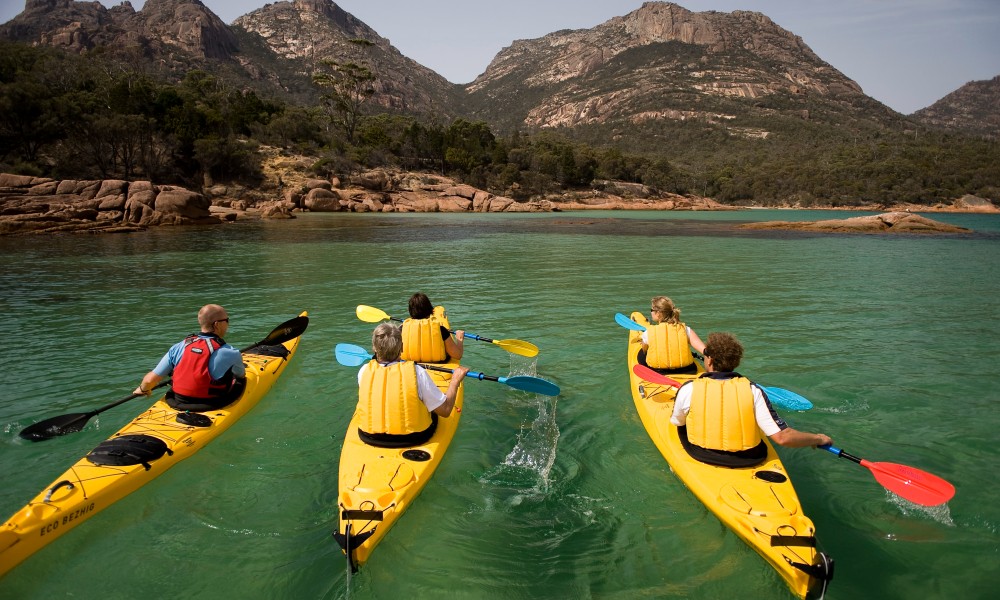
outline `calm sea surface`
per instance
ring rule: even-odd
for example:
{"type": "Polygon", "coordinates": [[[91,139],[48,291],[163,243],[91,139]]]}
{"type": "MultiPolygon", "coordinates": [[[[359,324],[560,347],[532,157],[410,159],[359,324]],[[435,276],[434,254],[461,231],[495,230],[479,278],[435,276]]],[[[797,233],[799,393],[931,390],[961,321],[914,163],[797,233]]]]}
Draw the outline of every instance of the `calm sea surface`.
{"type": "Polygon", "coordinates": [[[821,548],[837,561],[828,599],[994,599],[1000,580],[999,434],[1000,418],[1000,215],[928,215],[976,230],[970,235],[888,237],[738,231],[739,221],[833,219],[861,214],[763,210],[719,213],[592,212],[519,215],[304,215],[298,219],[199,229],[158,229],[130,235],[0,238],[0,308],[7,337],[0,386],[0,518],[6,519],[76,460],[145,408],[149,401],[137,399],[93,418],[83,432],[36,444],[19,439],[17,432],[42,418],[97,408],[128,395],[170,344],[196,329],[195,312],[208,301],[225,305],[232,319],[229,341],[241,348],[261,339],[278,323],[308,309],[312,321],[296,356],[277,385],[248,416],[200,452],[38,553],[0,580],[1,598],[471,598],[723,598],[782,599],[792,597],[773,569],[713,517],[675,478],[642,427],[629,393],[625,356],[627,333],[613,322],[613,313],[647,309],[652,295],[669,294],[698,333],[732,330],[747,347],[741,371],[762,383],[799,392],[816,404],[812,411],[785,414],[794,428],[829,433],[839,447],[870,460],[912,465],[952,481],[958,494],[947,506],[925,510],[892,496],[861,466],[812,449],[780,450],[806,512],[817,525],[821,548]],[[536,374],[562,386],[559,398],[539,397],[488,381],[467,380],[465,411],[456,437],[436,476],[351,582],[334,539],[340,446],[356,400],[356,369],[338,366],[331,350],[340,341],[368,346],[372,325],[356,320],[354,306],[365,303],[405,317],[407,297],[419,289],[447,308],[453,326],[494,339],[527,339],[542,348],[536,360],[513,356],[490,344],[467,340],[465,365],[491,375],[536,374]]]}

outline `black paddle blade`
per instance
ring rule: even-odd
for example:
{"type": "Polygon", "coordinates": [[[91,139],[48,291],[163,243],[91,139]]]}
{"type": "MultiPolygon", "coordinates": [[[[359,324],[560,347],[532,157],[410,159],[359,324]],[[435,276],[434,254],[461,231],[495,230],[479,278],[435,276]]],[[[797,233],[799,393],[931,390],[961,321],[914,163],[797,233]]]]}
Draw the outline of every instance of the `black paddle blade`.
{"type": "Polygon", "coordinates": [[[300,315],[281,324],[274,329],[265,339],[258,343],[258,345],[265,345],[280,344],[298,337],[302,335],[308,326],[309,317],[300,315]]]}
{"type": "Polygon", "coordinates": [[[62,415],[44,420],[34,424],[22,430],[19,434],[21,438],[32,441],[40,441],[80,431],[86,424],[92,413],[75,413],[62,415]]]}

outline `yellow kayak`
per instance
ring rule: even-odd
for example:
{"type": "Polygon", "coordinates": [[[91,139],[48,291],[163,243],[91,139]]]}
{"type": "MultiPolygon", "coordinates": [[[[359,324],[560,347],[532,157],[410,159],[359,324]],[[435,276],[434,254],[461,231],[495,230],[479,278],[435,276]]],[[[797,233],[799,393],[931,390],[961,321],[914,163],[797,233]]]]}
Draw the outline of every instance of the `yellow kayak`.
{"type": "MultiPolygon", "coordinates": [[[[453,412],[448,418],[439,418],[433,436],[426,443],[404,448],[386,448],[369,445],[359,438],[357,411],[348,426],[340,458],[338,498],[339,512],[339,526],[334,536],[347,558],[351,571],[355,571],[368,560],[372,552],[427,484],[443,458],[456,432],[460,419],[464,396],[464,381],[459,386],[453,412]]],[[[450,384],[451,372],[428,370],[429,374],[442,392],[446,392],[450,384]]],[[[457,361],[440,364],[442,368],[453,369],[460,365],[457,361]]]]}
{"type": "MultiPolygon", "coordinates": [[[[676,427],[670,423],[676,387],[645,381],[633,372],[641,345],[641,331],[629,331],[628,360],[631,388],[637,411],[646,430],[674,473],[697,498],[723,523],[773,566],[796,596],[804,599],[809,592],[823,590],[833,574],[833,561],[816,549],[815,526],[803,511],[789,476],[770,442],[765,437],[767,456],[764,462],[749,468],[733,468],[710,465],[693,459],[682,445],[676,427]]],[[[630,319],[644,326],[650,325],[641,312],[633,312],[630,319]]],[[[669,374],[669,378],[683,383],[698,375],[669,374]]]]}
{"type": "Polygon", "coordinates": [[[162,397],[149,408],[68,469],[9,519],[0,530],[0,577],[45,546],[155,478],[177,463],[189,457],[240,419],[269,391],[295,353],[307,320],[305,311],[298,318],[287,322],[296,324],[296,336],[278,345],[252,347],[242,352],[246,368],[246,389],[238,400],[224,408],[198,413],[179,411],[169,406],[162,397]]]}

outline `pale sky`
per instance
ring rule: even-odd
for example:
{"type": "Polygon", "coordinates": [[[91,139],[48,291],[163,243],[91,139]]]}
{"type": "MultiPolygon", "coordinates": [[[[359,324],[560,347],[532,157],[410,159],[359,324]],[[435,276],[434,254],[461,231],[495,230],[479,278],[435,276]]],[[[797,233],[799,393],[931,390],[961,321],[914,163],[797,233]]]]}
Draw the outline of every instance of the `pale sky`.
{"type": "MultiPolygon", "coordinates": [[[[801,38],[821,58],[861,85],[865,93],[906,115],[931,104],[970,81],[991,79],[1000,74],[1000,0],[676,0],[676,4],[694,12],[748,10],[760,12],[801,38]]],[[[533,39],[561,29],[587,29],[639,8],[643,0],[343,0],[336,3],[388,40],[403,54],[455,83],[468,83],[483,72],[496,54],[517,39],[533,39]]],[[[226,23],[269,3],[265,0],[201,0],[226,23]]],[[[0,0],[0,23],[7,22],[23,10],[25,0],[0,0]]],[[[139,11],[146,0],[132,0],[133,7],[139,11]]],[[[117,0],[99,0],[108,7],[121,3],[117,0]]]]}

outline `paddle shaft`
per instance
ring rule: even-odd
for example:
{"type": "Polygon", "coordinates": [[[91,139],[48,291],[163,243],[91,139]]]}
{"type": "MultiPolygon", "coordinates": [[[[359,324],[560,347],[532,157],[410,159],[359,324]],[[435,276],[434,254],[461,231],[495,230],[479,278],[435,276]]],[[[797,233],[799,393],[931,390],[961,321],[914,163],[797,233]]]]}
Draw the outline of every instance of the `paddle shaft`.
{"type": "MultiPolygon", "coordinates": [[[[498,377],[486,375],[480,372],[470,371],[466,375],[479,380],[494,381],[519,390],[551,396],[557,396],[560,392],[559,386],[540,378],[529,376],[498,377]]],[[[335,357],[339,364],[346,366],[357,366],[374,358],[365,349],[357,345],[340,343],[335,346],[335,357]]],[[[415,363],[425,369],[453,373],[454,369],[440,366],[421,363],[415,363]]]]}
{"type": "MultiPolygon", "coordinates": [[[[98,409],[85,413],[87,419],[124,403],[139,396],[143,396],[145,394],[132,394],[132,395],[98,409]]],[[[165,386],[171,383],[171,379],[167,379],[160,382],[150,389],[150,392],[155,389],[165,386]]]]}
{"type": "MultiPolygon", "coordinates": [[[[466,376],[481,380],[486,380],[498,382],[501,382],[501,378],[499,377],[485,375],[484,373],[472,371],[469,371],[466,376]]],[[[454,369],[432,365],[421,363],[417,363],[424,368],[430,370],[452,373],[454,369]]]]}
{"type": "MultiPolygon", "coordinates": [[[[528,357],[538,356],[538,348],[533,344],[520,340],[506,339],[498,340],[468,332],[464,332],[464,337],[497,345],[507,352],[528,357]]],[[[388,320],[404,324],[405,320],[391,316],[383,310],[366,305],[358,305],[355,312],[360,320],[367,322],[375,322],[383,320],[388,320]]],[[[457,334],[455,330],[444,328],[450,334],[457,334]]]]}
{"type": "MultiPolygon", "coordinates": [[[[464,336],[472,339],[491,343],[495,343],[495,340],[482,336],[477,335],[469,332],[465,332],[464,336]]],[[[400,322],[401,323],[406,320],[390,316],[389,319],[392,321],[400,322]]],[[[448,329],[446,330],[451,334],[455,334],[456,331],[448,329]]]]}
{"type": "Polygon", "coordinates": [[[858,464],[864,464],[866,461],[865,460],[850,454],[839,448],[835,447],[831,445],[821,446],[819,447],[830,452],[838,456],[852,461],[858,464]]]}

